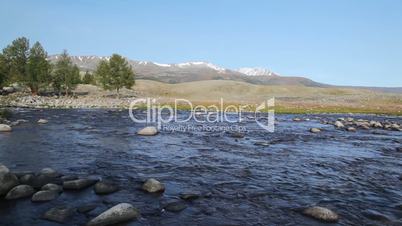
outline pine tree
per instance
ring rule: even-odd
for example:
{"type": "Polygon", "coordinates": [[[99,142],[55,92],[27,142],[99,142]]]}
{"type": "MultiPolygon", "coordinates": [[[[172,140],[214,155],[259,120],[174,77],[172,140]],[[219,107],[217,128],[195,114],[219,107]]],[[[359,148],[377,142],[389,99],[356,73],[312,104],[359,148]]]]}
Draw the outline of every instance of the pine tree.
{"type": "Polygon", "coordinates": [[[86,73],[85,73],[83,78],[82,81],[83,84],[94,84],[94,79],[92,74],[87,70],[86,73]]]}
{"type": "Polygon", "coordinates": [[[8,79],[8,72],[7,63],[5,57],[0,52],[0,90],[3,87],[8,79]]]}
{"type": "Polygon", "coordinates": [[[9,45],[3,50],[3,54],[8,65],[8,74],[11,81],[23,81],[26,79],[27,75],[27,65],[29,54],[29,41],[26,37],[22,37],[16,39],[9,45]]]}
{"type": "Polygon", "coordinates": [[[117,54],[113,54],[108,62],[104,60],[100,62],[97,68],[96,73],[97,77],[99,77],[101,83],[104,89],[111,90],[116,90],[118,94],[120,89],[124,87],[130,89],[135,83],[134,74],[132,68],[128,63],[126,59],[121,56],[117,54]]]}
{"type": "Polygon", "coordinates": [[[41,86],[45,86],[49,84],[51,80],[50,75],[50,65],[47,59],[47,54],[39,42],[36,42],[30,50],[27,66],[27,74],[23,80],[24,83],[30,88],[33,95],[37,94],[41,86]]]}
{"type": "Polygon", "coordinates": [[[62,53],[54,66],[53,76],[52,83],[54,90],[59,93],[60,96],[63,90],[66,94],[64,95],[69,95],[71,92],[80,82],[79,68],[75,65],[72,62],[66,50],[65,49],[62,53]]]}

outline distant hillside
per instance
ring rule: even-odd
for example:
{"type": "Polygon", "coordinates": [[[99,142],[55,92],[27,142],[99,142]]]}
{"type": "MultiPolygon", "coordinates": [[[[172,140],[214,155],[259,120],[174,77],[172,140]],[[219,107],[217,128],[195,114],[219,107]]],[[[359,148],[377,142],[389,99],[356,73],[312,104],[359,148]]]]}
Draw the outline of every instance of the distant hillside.
{"type": "MultiPolygon", "coordinates": [[[[173,84],[186,82],[210,80],[225,80],[238,81],[262,85],[296,85],[316,87],[326,87],[327,85],[315,82],[309,79],[301,77],[290,77],[280,76],[278,74],[267,69],[257,68],[243,68],[236,70],[226,69],[207,62],[190,62],[175,64],[163,64],[146,61],[142,61],[128,60],[135,72],[138,79],[145,79],[169,83],[173,84]]],[[[81,70],[86,71],[84,70],[94,71],[100,60],[105,59],[109,59],[108,57],[88,56],[73,56],[72,59],[74,63],[78,65],[81,70]]],[[[49,60],[54,62],[58,57],[58,55],[49,56],[49,60]]]]}

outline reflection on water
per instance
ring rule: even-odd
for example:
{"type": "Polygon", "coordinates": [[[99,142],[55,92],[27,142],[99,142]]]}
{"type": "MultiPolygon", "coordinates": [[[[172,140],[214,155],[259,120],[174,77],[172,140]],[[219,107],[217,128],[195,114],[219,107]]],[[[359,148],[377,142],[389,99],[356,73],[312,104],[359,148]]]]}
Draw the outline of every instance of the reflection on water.
{"type": "MultiPolygon", "coordinates": [[[[142,212],[142,219],[129,225],[320,225],[321,223],[305,217],[299,213],[298,208],[316,204],[328,207],[341,215],[340,225],[353,225],[382,224],[365,215],[366,210],[375,210],[385,215],[392,221],[397,222],[402,216],[402,210],[394,206],[402,203],[402,152],[398,151],[402,141],[402,132],[384,131],[373,133],[374,129],[351,133],[334,129],[333,126],[320,124],[319,119],[334,120],[340,115],[308,115],[310,121],[292,122],[293,115],[277,115],[278,124],[275,133],[267,133],[251,120],[240,123],[249,130],[243,138],[235,138],[224,132],[193,131],[181,132],[163,132],[153,137],[140,137],[134,133],[145,125],[134,124],[129,118],[127,111],[95,110],[18,110],[13,119],[26,119],[31,122],[14,127],[13,133],[0,133],[0,161],[14,171],[37,170],[46,167],[51,167],[65,174],[98,176],[116,181],[122,189],[118,192],[107,196],[96,196],[90,188],[81,192],[65,192],[56,200],[46,203],[31,203],[30,199],[8,202],[0,200],[0,225],[58,225],[38,218],[47,210],[57,205],[65,204],[75,207],[89,203],[96,203],[99,207],[87,215],[76,214],[67,224],[81,225],[107,208],[119,202],[130,202],[142,212]],[[182,191],[201,192],[205,197],[191,202],[187,208],[178,214],[161,211],[161,203],[177,198],[182,191]],[[139,190],[142,181],[150,177],[156,178],[166,184],[166,192],[161,196],[151,196],[139,190]],[[310,127],[319,127],[326,130],[318,135],[307,132],[310,127]],[[49,120],[49,124],[39,125],[35,123],[41,117],[49,120]],[[254,145],[265,141],[269,146],[254,145]]],[[[369,116],[357,116],[361,118],[384,118],[369,116]]],[[[400,117],[392,119],[400,122],[400,117]]]]}

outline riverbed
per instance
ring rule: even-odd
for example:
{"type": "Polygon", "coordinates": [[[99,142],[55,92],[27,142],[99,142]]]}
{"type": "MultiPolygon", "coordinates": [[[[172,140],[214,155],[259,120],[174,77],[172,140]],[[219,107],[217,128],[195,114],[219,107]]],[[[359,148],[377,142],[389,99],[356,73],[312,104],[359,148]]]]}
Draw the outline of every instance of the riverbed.
{"type": "MultiPolygon", "coordinates": [[[[0,225],[60,225],[40,218],[42,214],[52,207],[63,205],[78,207],[89,203],[98,205],[96,209],[88,214],[75,214],[65,225],[82,225],[109,207],[122,202],[129,202],[141,212],[141,218],[127,225],[371,225],[401,225],[402,211],[401,207],[402,201],[402,132],[378,129],[360,130],[353,132],[337,129],[332,125],[321,123],[343,117],[376,120],[391,120],[402,124],[402,118],[389,116],[320,114],[312,115],[276,115],[275,133],[268,132],[257,125],[251,116],[236,124],[234,128],[247,128],[242,139],[227,131],[198,129],[189,129],[185,131],[161,131],[157,136],[139,136],[135,133],[146,125],[132,122],[126,110],[79,109],[63,110],[15,109],[12,120],[23,119],[30,121],[14,127],[12,133],[0,133],[0,162],[13,171],[38,171],[43,168],[50,167],[66,175],[88,176],[111,180],[120,186],[119,192],[98,197],[91,188],[77,192],[64,192],[54,201],[43,203],[33,203],[28,199],[8,201],[0,200],[0,225]],[[313,205],[325,206],[339,214],[339,223],[327,224],[302,215],[299,209],[313,205]],[[178,198],[180,193],[185,191],[198,192],[203,195],[198,199],[187,203],[187,208],[180,212],[174,213],[162,210],[163,203],[178,198]],[[148,178],[155,178],[165,184],[166,190],[162,195],[150,195],[140,190],[142,182],[148,178]],[[373,213],[384,215],[389,220],[381,222],[373,213]],[[321,128],[322,132],[315,134],[308,131],[313,127],[321,128]],[[50,121],[42,125],[35,122],[41,118],[50,121]],[[299,122],[294,121],[295,116],[301,118],[299,122]]],[[[189,128],[203,127],[201,123],[190,121],[180,125],[189,128]]],[[[234,126],[228,123],[222,122],[208,124],[212,126],[234,126]]],[[[144,116],[145,112],[137,111],[135,115],[144,116]]],[[[169,126],[178,126],[171,122],[169,126]]]]}

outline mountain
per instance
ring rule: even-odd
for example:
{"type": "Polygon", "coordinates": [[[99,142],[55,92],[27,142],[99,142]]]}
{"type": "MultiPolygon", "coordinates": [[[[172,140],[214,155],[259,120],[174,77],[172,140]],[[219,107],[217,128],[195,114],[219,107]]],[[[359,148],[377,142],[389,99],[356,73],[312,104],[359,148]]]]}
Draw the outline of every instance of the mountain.
{"type": "MultiPolygon", "coordinates": [[[[279,74],[263,68],[243,68],[236,70],[226,69],[207,62],[190,62],[174,64],[165,64],[147,61],[137,61],[127,59],[129,63],[133,68],[137,79],[143,79],[152,80],[169,83],[177,83],[210,80],[227,80],[247,82],[248,83],[262,85],[297,85],[317,87],[326,87],[327,85],[315,82],[309,79],[302,77],[297,77],[279,76],[279,74]]],[[[94,71],[100,60],[109,60],[109,57],[91,56],[72,56],[71,59],[82,71],[94,71]]],[[[50,62],[54,62],[58,59],[59,55],[53,55],[48,58],[50,62]]]]}

